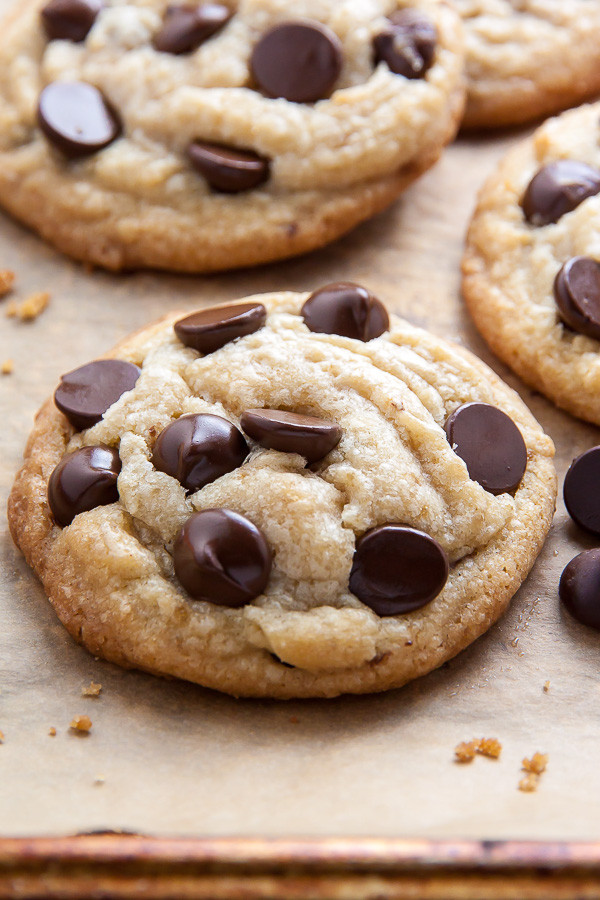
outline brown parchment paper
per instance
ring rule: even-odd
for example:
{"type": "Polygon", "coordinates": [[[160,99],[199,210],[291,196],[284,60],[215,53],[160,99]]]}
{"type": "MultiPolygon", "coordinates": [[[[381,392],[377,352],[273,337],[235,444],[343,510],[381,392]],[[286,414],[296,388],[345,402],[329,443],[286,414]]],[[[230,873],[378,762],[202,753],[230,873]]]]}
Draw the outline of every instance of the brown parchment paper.
{"type": "Polygon", "coordinates": [[[571,458],[600,441],[598,430],[570,418],[527,389],[491,355],[471,324],[459,296],[459,264],[464,232],[479,184],[519,134],[461,140],[392,209],[329,248],[294,261],[217,277],[196,278],[144,273],[120,276],[88,271],[62,257],[11,220],[0,216],[0,265],[16,270],[18,300],[39,289],[52,292],[51,305],[35,323],[22,323],[4,317],[5,300],[0,302],[0,360],[14,359],[14,374],[0,377],[0,490],[1,496],[0,663],[0,836],[54,835],[103,829],[118,829],[168,836],[353,836],[439,838],[596,839],[600,837],[600,635],[578,625],[560,610],[556,586],[565,563],[593,542],[569,523],[561,498],[548,543],[504,619],[472,647],[438,671],[395,693],[315,702],[238,701],[197,687],[125,671],[95,659],[73,643],[56,619],[41,588],[10,540],[3,509],[35,412],[63,373],[107,350],[121,337],[172,308],[191,309],[265,290],[307,290],[337,279],[364,282],[395,312],[473,350],[515,387],[556,442],[560,485],[571,458]],[[453,748],[460,740],[497,736],[504,747],[498,762],[479,757],[467,767],[453,763],[453,748]],[[549,765],[535,794],[518,792],[521,760],[536,751],[549,753],[549,765]],[[94,725],[87,738],[69,733],[69,723],[76,714],[89,714],[94,725]],[[92,680],[104,686],[99,699],[83,698],[80,690],[92,680]]]}

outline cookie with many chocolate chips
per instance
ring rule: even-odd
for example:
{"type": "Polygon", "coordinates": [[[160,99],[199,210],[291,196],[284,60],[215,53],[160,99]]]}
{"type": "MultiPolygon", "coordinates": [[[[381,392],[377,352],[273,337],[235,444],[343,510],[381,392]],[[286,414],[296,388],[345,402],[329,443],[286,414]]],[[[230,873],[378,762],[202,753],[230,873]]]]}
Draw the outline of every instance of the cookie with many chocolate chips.
{"type": "Polygon", "coordinates": [[[464,125],[473,128],[506,126],[530,121],[578,104],[600,92],[600,68],[598,64],[598,43],[600,39],[600,8],[597,3],[586,0],[452,0],[464,20],[466,38],[466,65],[468,88],[464,125]]]}
{"type": "Polygon", "coordinates": [[[592,423],[600,424],[600,253],[597,240],[600,233],[600,104],[591,104],[547,121],[529,138],[510,151],[480,191],[478,202],[469,230],[463,265],[463,287],[465,299],[475,323],[496,354],[527,382],[565,410],[592,423]]]}
{"type": "Polygon", "coordinates": [[[46,588],[51,604],[72,635],[93,653],[123,665],[184,678],[240,696],[315,697],[385,690],[432,670],[479,636],[500,616],[531,567],[548,531],[555,500],[553,445],[516,395],[475,357],[389,314],[379,299],[361,286],[340,282],[308,294],[281,293],[261,296],[183,316],[171,315],[119,344],[107,360],[91,363],[94,373],[107,366],[107,387],[100,389],[88,366],[68,374],[40,412],[8,505],[11,532],[46,588]]]}
{"type": "Polygon", "coordinates": [[[462,29],[458,15],[442,0],[302,0],[292,5],[276,0],[249,0],[166,4],[164,0],[29,0],[18,4],[0,39],[0,205],[72,257],[115,270],[146,267],[192,272],[218,271],[290,257],[324,245],[389,205],[412,181],[433,164],[456,132],[464,104],[462,29]]]}

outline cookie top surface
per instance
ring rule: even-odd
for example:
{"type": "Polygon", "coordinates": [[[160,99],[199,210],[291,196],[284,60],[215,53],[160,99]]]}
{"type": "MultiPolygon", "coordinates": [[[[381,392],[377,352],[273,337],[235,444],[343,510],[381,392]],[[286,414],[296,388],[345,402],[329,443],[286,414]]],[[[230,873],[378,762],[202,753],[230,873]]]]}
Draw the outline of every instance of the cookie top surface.
{"type": "Polygon", "coordinates": [[[454,0],[454,5],[462,16],[465,27],[468,94],[464,123],[470,127],[494,127],[529,121],[555,112],[578,103],[600,90],[600,74],[597,63],[597,47],[600,34],[600,10],[596,3],[582,0],[454,0]]]}
{"type": "Polygon", "coordinates": [[[543,124],[532,137],[511,150],[482,189],[469,232],[463,266],[465,299],[479,329],[497,354],[523,378],[565,410],[600,425],[600,279],[598,237],[600,225],[600,105],[594,104],[570,111],[543,124]]]}
{"type": "MultiPolygon", "coordinates": [[[[186,678],[233,694],[284,697],[372,691],[397,686],[435,667],[467,645],[500,615],[534,561],[550,525],[555,495],[552,444],[516,395],[476,358],[394,317],[370,339],[319,332],[307,327],[303,312],[310,295],[283,293],[245,299],[239,307],[263,306],[267,314],[264,324],[204,355],[177,339],[174,315],[131,337],[116,348],[113,356],[141,368],[139,377],[92,427],[77,432],[51,400],[41,412],[11,498],[9,516],[13,534],[41,578],[62,622],[93,652],[120,663],[186,678]],[[500,433],[516,428],[526,446],[526,464],[517,485],[498,485],[495,495],[469,476],[468,454],[449,442],[443,426],[465,403],[501,409],[500,433]],[[57,525],[50,509],[64,510],[65,501],[78,508],[69,525],[57,525]],[[79,452],[100,446],[94,469],[79,452]]],[[[514,450],[508,447],[506,466],[514,466],[514,450]]],[[[220,318],[231,327],[231,307],[220,318]]]]}
{"type": "Polygon", "coordinates": [[[390,202],[410,179],[432,163],[455,130],[462,106],[462,34],[457,14],[440,0],[300,0],[292,9],[280,0],[241,0],[237,3],[168,5],[162,0],[54,0],[22,4],[4,31],[0,48],[0,202],[67,252],[113,268],[140,265],[198,271],[230,267],[290,255],[324,243],[390,202]]]}

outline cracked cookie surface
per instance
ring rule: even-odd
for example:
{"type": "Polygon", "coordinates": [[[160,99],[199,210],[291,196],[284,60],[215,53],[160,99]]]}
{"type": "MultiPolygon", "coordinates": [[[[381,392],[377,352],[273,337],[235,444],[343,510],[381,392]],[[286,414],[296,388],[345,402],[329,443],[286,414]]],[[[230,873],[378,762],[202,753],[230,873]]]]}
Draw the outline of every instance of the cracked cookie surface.
{"type": "MultiPolygon", "coordinates": [[[[178,39],[198,33],[186,18],[174,22],[165,0],[96,0],[89,29],[79,41],[45,32],[40,12],[50,6],[36,1],[22,4],[5,27],[0,45],[0,204],[68,255],[113,269],[144,266],[194,272],[212,271],[288,257],[323,245],[391,203],[401,190],[434,163],[456,130],[464,102],[462,32],[458,15],[441,0],[301,0],[293,5],[293,39],[288,38],[289,5],[281,0],[232,0],[215,29],[183,53],[178,39]],[[264,65],[278,56],[269,45],[260,55],[261,42],[273,35],[284,64],[292,51],[298,54],[298,63],[272,72],[264,65]],[[428,41],[413,22],[394,24],[391,19],[409,14],[426,23],[435,36],[428,41]],[[392,69],[408,47],[409,64],[423,63],[407,76],[392,69]],[[374,49],[378,35],[402,35],[399,51],[393,43],[374,49]],[[313,60],[325,55],[324,70],[315,81],[313,60]],[[305,73],[300,86],[285,81],[298,68],[305,73]],[[309,97],[296,103],[285,96],[309,97]]],[[[92,4],[92,0],[68,0],[67,6],[92,4]]]]}
{"type": "Polygon", "coordinates": [[[600,231],[600,104],[590,104],[545,122],[531,137],[510,151],[482,188],[469,230],[463,265],[463,293],[476,325],[497,355],[528,383],[571,414],[600,425],[600,330],[590,337],[590,323],[593,319],[594,285],[588,279],[582,303],[588,304],[587,326],[571,316],[565,321],[557,278],[565,265],[582,257],[593,270],[600,257],[598,238],[600,231]],[[528,188],[539,172],[534,192],[528,188]]]}
{"type": "Polygon", "coordinates": [[[454,0],[454,4],[461,15],[465,26],[468,93],[464,124],[468,127],[498,127],[530,121],[577,104],[600,91],[600,73],[597,48],[600,35],[600,10],[597,4],[587,0],[454,0]]]}
{"type": "MultiPolygon", "coordinates": [[[[137,381],[91,426],[77,432],[51,400],[41,409],[8,505],[12,534],[43,583],[52,604],[69,631],[92,652],[120,664],[184,678],[240,696],[305,697],[368,692],[395,687],[434,668],[469,644],[499,617],[531,567],[549,529],[556,493],[552,444],[515,393],[475,357],[393,316],[388,327],[379,318],[375,337],[360,339],[316,331],[305,322],[308,295],[284,293],[247,298],[238,308],[261,304],[268,312],[263,326],[204,355],[178,341],[173,326],[179,317],[171,316],[121,342],[110,356],[142,369],[137,381]],[[264,540],[261,577],[267,572],[266,587],[236,607],[191,597],[177,578],[178,546],[186,523],[209,510],[224,510],[248,521],[264,540]],[[446,576],[420,607],[400,614],[378,614],[368,592],[361,601],[348,585],[363,564],[363,582],[373,578],[361,548],[366,535],[390,535],[389,524],[402,526],[446,562],[446,576]],[[246,432],[247,450],[198,490],[152,463],[168,454],[157,438],[184,416],[215,416],[246,432]],[[457,435],[457,411],[475,403],[491,405],[524,444],[523,473],[518,486],[493,494],[470,478],[457,435]],[[99,446],[107,448],[105,464],[114,485],[114,450],[119,453],[118,501],[109,493],[62,528],[54,522],[48,503],[48,482],[68,453],[99,446]],[[287,443],[279,450],[263,446],[265,409],[331,422],[319,461],[310,462],[287,443]],[[443,429],[450,416],[455,424],[451,445],[443,429]]],[[[388,562],[376,548],[377,566],[388,562]]]]}

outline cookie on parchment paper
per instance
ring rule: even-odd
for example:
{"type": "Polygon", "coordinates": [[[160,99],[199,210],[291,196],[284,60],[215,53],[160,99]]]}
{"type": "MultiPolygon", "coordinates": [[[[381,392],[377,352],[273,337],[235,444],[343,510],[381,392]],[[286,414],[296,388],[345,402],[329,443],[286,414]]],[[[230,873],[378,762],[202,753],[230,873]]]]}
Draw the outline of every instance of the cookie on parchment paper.
{"type": "Polygon", "coordinates": [[[119,664],[183,678],[239,696],[324,697],[394,688],[435,668],[477,638],[501,615],[533,564],[550,526],[556,493],[552,444],[519,398],[474,356],[387,313],[379,300],[357,285],[335,284],[310,294],[284,293],[256,296],[226,307],[213,307],[185,317],[170,316],[121,342],[109,356],[67,374],[39,414],[8,504],[12,534],[43,583],[54,609],[71,634],[93,653],[119,664]]]}
{"type": "Polygon", "coordinates": [[[463,0],[453,0],[463,19],[466,35],[466,60],[468,92],[464,123],[468,127],[498,127],[528,122],[578,104],[600,92],[600,67],[598,63],[598,44],[600,40],[600,8],[597,3],[585,0],[463,0]]]}
{"type": "Polygon", "coordinates": [[[463,266],[463,293],[475,323],[495,353],[524,380],[571,414],[600,425],[600,104],[590,104],[545,122],[531,137],[510,151],[482,188],[468,234],[463,266]]]}
{"type": "Polygon", "coordinates": [[[0,204],[68,255],[112,269],[148,267],[194,272],[223,270],[292,256],[324,245],[390,204],[407,185],[434,163],[457,129],[464,105],[462,29],[458,14],[441,0],[301,0],[291,5],[280,0],[226,0],[225,4],[169,4],[161,0],[36,0],[18,4],[0,39],[0,204]]]}

